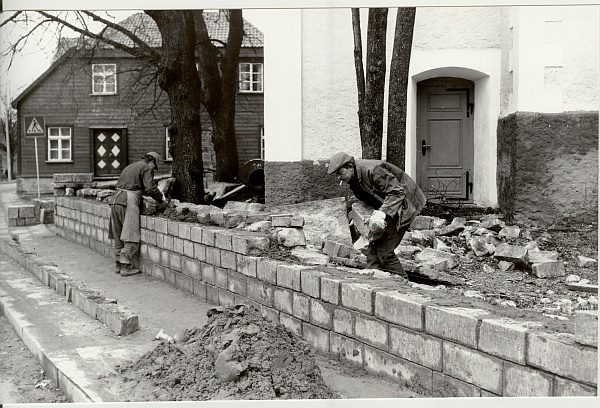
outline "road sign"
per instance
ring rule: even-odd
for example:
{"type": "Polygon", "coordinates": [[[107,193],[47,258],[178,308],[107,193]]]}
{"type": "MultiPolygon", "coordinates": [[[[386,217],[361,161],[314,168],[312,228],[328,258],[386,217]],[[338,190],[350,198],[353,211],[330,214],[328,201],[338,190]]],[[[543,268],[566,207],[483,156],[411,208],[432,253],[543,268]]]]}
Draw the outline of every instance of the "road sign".
{"type": "Polygon", "coordinates": [[[40,115],[36,116],[24,116],[24,120],[25,134],[26,137],[37,137],[45,135],[45,117],[40,115]]]}

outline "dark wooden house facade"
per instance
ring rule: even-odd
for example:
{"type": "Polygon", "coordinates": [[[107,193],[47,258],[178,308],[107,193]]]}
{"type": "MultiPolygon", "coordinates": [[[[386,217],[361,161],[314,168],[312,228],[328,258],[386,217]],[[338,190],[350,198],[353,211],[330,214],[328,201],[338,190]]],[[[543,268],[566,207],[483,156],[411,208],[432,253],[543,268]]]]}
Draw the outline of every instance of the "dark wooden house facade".
{"type": "MultiPolygon", "coordinates": [[[[83,53],[76,44],[61,54],[43,74],[13,101],[12,106],[18,111],[19,139],[17,155],[19,164],[18,192],[34,191],[38,165],[41,188],[44,192],[51,191],[52,176],[56,173],[93,173],[95,180],[110,179],[118,176],[123,168],[149,151],[158,151],[164,162],[159,169],[159,174],[170,173],[169,135],[170,111],[168,98],[152,79],[152,72],[137,59],[126,53],[107,48],[96,49],[91,53],[83,53]],[[37,141],[37,161],[35,147],[37,141]]],[[[239,80],[235,119],[238,152],[240,167],[250,159],[263,158],[262,142],[264,118],[262,33],[245,21],[245,35],[239,57],[239,80]]],[[[143,38],[152,46],[160,46],[160,36],[155,24],[145,13],[138,13],[119,23],[137,33],[144,32],[143,38]]],[[[211,139],[211,123],[208,115],[202,108],[202,117],[203,157],[206,170],[214,167],[215,157],[211,139]]],[[[205,13],[210,36],[225,42],[228,30],[227,21],[216,13],[205,13]]]]}

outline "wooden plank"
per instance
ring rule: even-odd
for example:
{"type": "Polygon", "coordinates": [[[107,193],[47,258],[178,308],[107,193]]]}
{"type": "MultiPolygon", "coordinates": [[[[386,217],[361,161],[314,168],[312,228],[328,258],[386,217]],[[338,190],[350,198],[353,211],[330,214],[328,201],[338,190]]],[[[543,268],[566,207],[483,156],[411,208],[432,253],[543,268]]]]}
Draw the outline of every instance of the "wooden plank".
{"type": "Polygon", "coordinates": [[[590,284],[569,283],[568,282],[567,287],[570,290],[578,291],[593,292],[597,293],[598,291],[598,285],[590,284]]]}

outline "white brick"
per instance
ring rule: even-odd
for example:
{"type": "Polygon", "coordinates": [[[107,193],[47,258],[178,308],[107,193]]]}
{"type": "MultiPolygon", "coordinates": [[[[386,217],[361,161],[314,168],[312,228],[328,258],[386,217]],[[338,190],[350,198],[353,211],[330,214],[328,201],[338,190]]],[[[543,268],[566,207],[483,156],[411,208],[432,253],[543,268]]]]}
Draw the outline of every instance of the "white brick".
{"type": "Polygon", "coordinates": [[[552,396],[552,376],[545,374],[540,371],[509,363],[505,363],[504,368],[504,379],[502,396],[509,397],[543,397],[552,396]]]}
{"type": "Polygon", "coordinates": [[[575,318],[575,329],[574,327],[575,341],[578,343],[591,346],[598,347],[598,310],[591,311],[577,311],[575,318]]]}
{"type": "Polygon", "coordinates": [[[380,320],[359,314],[357,314],[355,320],[355,338],[387,352],[388,348],[388,324],[380,320]]]}
{"type": "Polygon", "coordinates": [[[480,328],[480,332],[478,348],[482,351],[521,364],[525,364],[525,356],[527,332],[530,328],[542,326],[540,323],[528,322],[520,322],[506,318],[499,318],[495,319],[483,319],[480,328]]]}
{"type": "Polygon", "coordinates": [[[443,342],[443,372],[446,374],[479,387],[497,394],[501,394],[502,390],[502,360],[484,354],[466,347],[447,342],[443,342]]]}
{"type": "Polygon", "coordinates": [[[477,334],[478,318],[487,315],[487,311],[479,309],[459,308],[452,308],[433,306],[426,306],[425,311],[425,331],[436,336],[455,341],[468,346],[475,348],[477,347],[477,334]]]}
{"type": "Polygon", "coordinates": [[[343,306],[369,314],[373,314],[373,298],[374,290],[371,285],[363,283],[341,283],[341,302],[343,306]]]}
{"type": "Polygon", "coordinates": [[[363,362],[364,354],[363,344],[357,341],[335,333],[330,333],[330,346],[331,354],[347,362],[355,365],[362,366],[363,362]]]}
{"type": "Polygon", "coordinates": [[[423,326],[424,304],[432,299],[429,297],[414,293],[400,293],[396,291],[386,291],[384,292],[376,292],[375,299],[375,316],[383,320],[413,329],[423,331],[423,326]]]}
{"type": "Polygon", "coordinates": [[[398,356],[410,361],[438,371],[442,371],[442,340],[435,337],[407,329],[391,325],[389,329],[390,343],[390,353],[398,356]]]}

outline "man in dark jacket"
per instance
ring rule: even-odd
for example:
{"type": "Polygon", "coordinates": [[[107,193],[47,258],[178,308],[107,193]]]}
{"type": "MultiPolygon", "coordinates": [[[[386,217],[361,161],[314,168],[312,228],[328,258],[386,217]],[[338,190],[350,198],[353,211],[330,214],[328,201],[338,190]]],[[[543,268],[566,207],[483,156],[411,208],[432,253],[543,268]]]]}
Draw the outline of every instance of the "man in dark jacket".
{"type": "Polygon", "coordinates": [[[116,267],[115,272],[125,277],[139,273],[138,269],[132,268],[131,261],[139,247],[140,239],[140,208],[142,201],[142,194],[150,196],[159,203],[164,203],[163,193],[158,188],[154,178],[154,170],[158,169],[159,155],[154,152],[150,152],[139,161],[131,164],[124,168],[116,185],[117,190],[112,199],[109,230],[109,238],[114,240],[113,244],[116,267]]]}
{"type": "Polygon", "coordinates": [[[367,267],[380,269],[400,276],[407,279],[407,275],[394,251],[401,241],[411,223],[425,206],[426,197],[417,184],[401,169],[391,164],[381,160],[354,159],[351,155],[344,152],[339,152],[334,155],[329,163],[328,174],[336,174],[340,180],[347,183],[357,198],[375,209],[367,223],[370,231],[369,236],[365,238],[370,240],[367,256],[367,267]]]}

